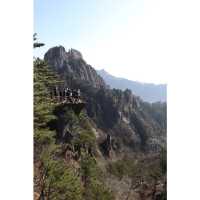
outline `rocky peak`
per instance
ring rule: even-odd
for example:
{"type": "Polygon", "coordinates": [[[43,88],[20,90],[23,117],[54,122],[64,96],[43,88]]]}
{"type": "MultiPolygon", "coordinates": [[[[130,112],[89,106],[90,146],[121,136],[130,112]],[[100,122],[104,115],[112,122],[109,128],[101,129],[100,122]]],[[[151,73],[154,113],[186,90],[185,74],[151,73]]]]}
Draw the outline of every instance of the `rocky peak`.
{"type": "Polygon", "coordinates": [[[103,79],[99,76],[94,68],[86,63],[83,58],[82,54],[77,50],[73,49],[68,50],[67,52],[63,46],[57,46],[59,47],[54,47],[48,50],[45,55],[44,59],[49,65],[51,67],[56,71],[62,75],[65,76],[71,76],[75,79],[84,81],[97,88],[104,88],[107,86],[106,85],[103,79]]]}
{"type": "Polygon", "coordinates": [[[65,63],[65,61],[67,61],[69,56],[68,55],[66,52],[64,47],[62,46],[55,46],[57,47],[50,48],[46,54],[44,56],[44,60],[47,61],[48,64],[52,67],[57,70],[58,69],[62,69],[65,63]]]}
{"type": "MultiPolygon", "coordinates": [[[[127,89],[123,91],[118,89],[108,89],[103,79],[99,76],[94,68],[86,63],[79,51],[72,49],[66,52],[64,47],[60,46],[49,49],[45,55],[45,59],[50,66],[59,73],[63,79],[74,87],[80,88],[86,100],[86,110],[89,117],[97,124],[99,128],[111,131],[111,136],[114,129],[115,135],[120,135],[120,141],[123,137],[123,142],[131,146],[139,146],[143,149],[148,149],[149,142],[153,143],[157,140],[150,140],[155,138],[159,135],[164,135],[165,129],[162,130],[161,124],[157,118],[158,115],[164,116],[164,114],[159,114],[160,110],[156,105],[157,111],[154,112],[155,109],[151,108],[151,105],[142,103],[142,101],[132,93],[130,89],[127,89]]],[[[159,141],[155,143],[161,142],[159,141]]]]}
{"type": "Polygon", "coordinates": [[[67,53],[72,59],[83,59],[82,55],[79,51],[74,49],[70,49],[67,53]]]}
{"type": "Polygon", "coordinates": [[[65,48],[62,46],[55,46],[57,47],[50,48],[48,52],[48,54],[49,54],[54,57],[62,57],[67,55],[65,55],[66,53],[65,48]]]}

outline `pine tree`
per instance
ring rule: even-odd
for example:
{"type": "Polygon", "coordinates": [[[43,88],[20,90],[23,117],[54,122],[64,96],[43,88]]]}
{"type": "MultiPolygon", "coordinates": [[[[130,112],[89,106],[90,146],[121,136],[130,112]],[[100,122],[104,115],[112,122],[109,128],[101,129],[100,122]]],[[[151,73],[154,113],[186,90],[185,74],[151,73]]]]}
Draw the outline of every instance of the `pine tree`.
{"type": "MultiPolygon", "coordinates": [[[[103,182],[95,159],[89,149],[96,149],[95,136],[92,130],[89,122],[82,113],[78,118],[73,111],[63,106],[55,105],[50,97],[50,91],[56,86],[63,84],[63,81],[59,80],[61,78],[53,71],[52,71],[44,60],[38,58],[33,61],[34,71],[34,170],[35,168],[34,177],[34,181],[35,191],[39,197],[39,200],[88,200],[111,200],[114,198],[112,194],[105,186],[103,182]],[[56,143],[55,136],[59,136],[58,131],[50,129],[49,123],[50,125],[52,121],[57,121],[59,126],[60,122],[70,125],[72,133],[74,129],[77,134],[71,145],[77,145],[80,147],[85,147],[81,150],[81,160],[78,164],[80,165],[80,174],[75,173],[74,167],[66,164],[62,156],[62,150],[66,144],[56,143]]],[[[35,42],[37,39],[35,34],[34,37],[34,48],[37,48],[39,43],[35,42]]]]}
{"type": "Polygon", "coordinates": [[[36,58],[33,63],[34,69],[34,165],[35,169],[34,178],[35,191],[39,194],[39,199],[44,200],[71,199],[76,200],[80,200],[82,192],[79,178],[74,175],[72,169],[66,167],[62,159],[59,159],[55,156],[60,145],[56,145],[54,137],[57,131],[49,129],[48,123],[57,117],[52,113],[56,105],[53,104],[50,97],[50,90],[58,84],[62,83],[61,82],[55,72],[51,71],[47,64],[42,59],[36,58]]]}

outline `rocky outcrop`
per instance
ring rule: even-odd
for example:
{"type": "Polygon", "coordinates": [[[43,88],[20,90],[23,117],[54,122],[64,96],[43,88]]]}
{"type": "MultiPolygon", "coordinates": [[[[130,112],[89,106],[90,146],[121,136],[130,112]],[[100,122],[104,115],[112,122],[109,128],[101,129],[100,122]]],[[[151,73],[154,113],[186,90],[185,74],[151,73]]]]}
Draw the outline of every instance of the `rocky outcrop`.
{"type": "MultiPolygon", "coordinates": [[[[150,151],[158,151],[166,142],[166,107],[163,103],[155,104],[144,103],[140,98],[134,95],[131,90],[127,89],[124,91],[117,89],[109,89],[102,78],[97,73],[94,68],[85,62],[81,53],[73,48],[68,51],[67,52],[63,46],[57,46],[59,47],[54,47],[48,50],[44,57],[44,58],[52,68],[58,72],[65,81],[68,84],[73,88],[80,88],[86,102],[86,110],[87,114],[97,127],[105,133],[104,137],[106,137],[109,133],[116,142],[117,140],[117,145],[123,150],[125,146],[135,150],[150,151]]],[[[108,156],[110,149],[107,144],[105,148],[108,156]]]]}
{"type": "Polygon", "coordinates": [[[63,46],[58,46],[52,48],[48,50],[44,57],[44,59],[49,65],[51,67],[55,70],[61,74],[66,77],[73,76],[74,79],[81,80],[86,82],[92,85],[97,88],[105,88],[106,86],[105,82],[104,81],[96,72],[94,68],[93,68],[85,62],[80,52],[74,49],[71,49],[67,52],[63,46]]]}
{"type": "MultiPolygon", "coordinates": [[[[70,49],[68,52],[61,46],[49,49],[45,56],[46,61],[52,69],[59,73],[60,79],[65,84],[71,88],[79,88],[86,104],[80,115],[76,115],[76,109],[70,106],[60,105],[55,107],[53,114],[56,116],[49,122],[48,126],[51,130],[55,130],[55,135],[56,143],[62,144],[62,153],[57,156],[63,156],[66,163],[73,165],[73,169],[78,173],[81,162],[81,156],[88,156],[92,159],[91,165],[96,162],[103,172],[104,178],[107,177],[108,181],[112,181],[108,185],[112,191],[116,194],[116,199],[147,199],[151,200],[156,199],[161,199],[164,192],[164,181],[159,177],[155,180],[151,177],[154,170],[158,172],[165,169],[160,167],[160,163],[165,166],[163,159],[154,157],[160,153],[161,147],[166,146],[166,104],[158,103],[152,104],[143,102],[140,98],[136,96],[128,89],[124,91],[117,89],[109,89],[106,85],[101,77],[99,77],[94,69],[84,61],[82,54],[78,50],[70,49]],[[143,186],[135,188],[135,183],[138,179],[143,186]],[[119,178],[118,175],[123,179],[119,180],[112,177],[115,176],[119,178]],[[111,167],[109,172],[109,165],[111,167]]],[[[85,185],[86,179],[84,174],[82,181],[85,185]]],[[[89,159],[86,163],[88,167],[89,159]]]]}

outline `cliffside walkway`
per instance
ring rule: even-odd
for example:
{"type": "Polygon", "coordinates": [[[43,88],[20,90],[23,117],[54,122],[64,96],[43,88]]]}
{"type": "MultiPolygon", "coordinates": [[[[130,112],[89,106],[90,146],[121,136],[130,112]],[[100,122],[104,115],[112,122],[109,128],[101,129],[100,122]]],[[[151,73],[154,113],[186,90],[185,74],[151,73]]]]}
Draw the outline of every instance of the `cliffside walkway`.
{"type": "Polygon", "coordinates": [[[76,90],[67,88],[67,89],[60,90],[59,91],[57,87],[56,88],[50,91],[50,98],[52,103],[57,105],[58,106],[68,106],[72,108],[76,114],[79,114],[81,110],[85,107],[85,102],[81,97],[79,88],[78,90],[76,90]]]}
{"type": "Polygon", "coordinates": [[[71,104],[76,105],[81,104],[85,104],[85,102],[81,99],[70,98],[62,99],[54,97],[55,98],[51,98],[51,101],[52,103],[60,105],[60,104],[73,105],[71,104]]]}

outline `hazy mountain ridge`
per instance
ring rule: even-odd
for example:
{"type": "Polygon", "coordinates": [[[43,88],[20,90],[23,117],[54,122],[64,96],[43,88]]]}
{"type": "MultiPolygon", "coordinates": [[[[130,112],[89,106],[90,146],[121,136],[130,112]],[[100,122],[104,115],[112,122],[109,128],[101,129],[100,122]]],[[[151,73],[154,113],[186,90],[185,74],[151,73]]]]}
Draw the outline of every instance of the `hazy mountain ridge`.
{"type": "Polygon", "coordinates": [[[167,98],[167,85],[165,84],[157,84],[147,83],[143,83],[136,81],[134,81],[123,78],[116,77],[110,74],[103,69],[101,70],[96,70],[97,72],[111,88],[114,88],[124,90],[128,88],[129,89],[136,95],[141,97],[144,101],[151,102],[158,102],[156,101],[166,102],[167,98]]]}

